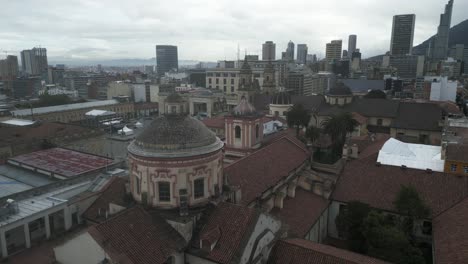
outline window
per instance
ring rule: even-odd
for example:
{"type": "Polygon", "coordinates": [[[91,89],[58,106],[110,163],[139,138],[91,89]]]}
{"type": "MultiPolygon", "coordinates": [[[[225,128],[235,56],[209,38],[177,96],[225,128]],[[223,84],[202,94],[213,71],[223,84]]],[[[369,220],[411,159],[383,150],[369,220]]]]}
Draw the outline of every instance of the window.
{"type": "Polygon", "coordinates": [[[464,173],[467,174],[468,174],[468,166],[464,166],[464,173]]]}
{"type": "Polygon", "coordinates": [[[159,197],[159,201],[164,202],[168,202],[171,200],[170,195],[170,183],[168,182],[158,182],[158,189],[159,197]]]}
{"type": "Polygon", "coordinates": [[[277,118],[279,115],[279,111],[275,111],[274,114],[277,118]]]}
{"type": "Polygon", "coordinates": [[[208,81],[210,85],[212,82],[212,78],[209,78],[208,81]]]}
{"type": "Polygon", "coordinates": [[[173,113],[173,114],[177,112],[177,107],[175,106],[171,106],[171,113],[173,113]]]}
{"type": "Polygon", "coordinates": [[[235,73],[231,73],[231,77],[236,77],[236,74],[235,73]]]}
{"type": "Polygon", "coordinates": [[[228,73],[223,73],[223,77],[228,77],[228,73]]]}
{"type": "Polygon", "coordinates": [[[223,84],[226,85],[227,83],[227,79],[223,79],[223,84]]]}
{"type": "Polygon", "coordinates": [[[216,77],[220,77],[222,75],[220,73],[216,73],[216,77]]]}
{"type": "Polygon", "coordinates": [[[241,137],[241,130],[240,126],[236,126],[235,129],[235,137],[236,139],[240,139],[241,137]]]}
{"type": "Polygon", "coordinates": [[[377,124],[378,126],[382,126],[383,124],[383,120],[381,119],[377,119],[377,124]]]}
{"type": "Polygon", "coordinates": [[[231,92],[234,92],[234,88],[235,87],[231,86],[231,92]]]}
{"type": "Polygon", "coordinates": [[[227,90],[227,87],[225,85],[223,88],[224,92],[228,91],[227,90]]]}
{"type": "Polygon", "coordinates": [[[140,194],[140,190],[141,192],[140,187],[141,189],[140,184],[140,179],[137,177],[135,177],[135,186],[137,194],[140,194]]]}
{"type": "Polygon", "coordinates": [[[245,86],[245,78],[241,78],[243,79],[241,81],[243,82],[241,82],[243,86],[244,84],[245,86]]]}
{"type": "Polygon", "coordinates": [[[217,77],[216,81],[216,84],[219,84],[219,79],[217,77]]]}
{"type": "Polygon", "coordinates": [[[256,133],[255,131],[256,135],[256,139],[260,138],[259,137],[259,126],[257,123],[256,128],[256,133]]]}
{"type": "Polygon", "coordinates": [[[231,79],[231,84],[234,84],[235,82],[235,80],[233,79],[231,79]]]}
{"type": "Polygon", "coordinates": [[[455,164],[451,164],[451,172],[456,172],[457,170],[457,165],[455,164]]]}
{"type": "Polygon", "coordinates": [[[270,79],[268,75],[266,77],[266,81],[269,81],[270,79]]]}
{"type": "Polygon", "coordinates": [[[204,197],[204,178],[201,178],[194,181],[194,198],[196,199],[204,197]]]}

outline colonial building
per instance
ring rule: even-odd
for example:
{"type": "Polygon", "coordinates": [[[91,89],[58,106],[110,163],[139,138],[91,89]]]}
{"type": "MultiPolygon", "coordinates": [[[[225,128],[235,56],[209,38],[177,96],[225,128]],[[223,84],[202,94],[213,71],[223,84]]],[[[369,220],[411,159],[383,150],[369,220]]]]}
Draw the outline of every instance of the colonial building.
{"type": "Polygon", "coordinates": [[[139,202],[161,208],[176,208],[206,204],[209,198],[219,196],[222,191],[223,182],[222,165],[223,155],[222,150],[223,144],[219,138],[198,120],[188,115],[188,106],[179,95],[175,94],[168,97],[166,104],[168,114],[163,115],[155,119],[148,128],[143,131],[129,147],[130,180],[133,199],[139,202]]]}

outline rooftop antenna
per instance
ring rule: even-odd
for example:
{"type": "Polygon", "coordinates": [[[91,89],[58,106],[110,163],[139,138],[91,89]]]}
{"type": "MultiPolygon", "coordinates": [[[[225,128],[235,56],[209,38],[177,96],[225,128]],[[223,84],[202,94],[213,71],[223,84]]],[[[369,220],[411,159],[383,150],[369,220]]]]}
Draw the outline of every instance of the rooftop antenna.
{"type": "Polygon", "coordinates": [[[238,42],[237,53],[237,59],[239,62],[240,58],[240,47],[238,42]]]}

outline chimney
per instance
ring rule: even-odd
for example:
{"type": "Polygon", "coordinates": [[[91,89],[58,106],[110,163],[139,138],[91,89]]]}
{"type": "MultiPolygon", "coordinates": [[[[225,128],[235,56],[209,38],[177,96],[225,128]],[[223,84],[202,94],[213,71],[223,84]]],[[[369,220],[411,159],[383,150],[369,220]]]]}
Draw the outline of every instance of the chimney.
{"type": "Polygon", "coordinates": [[[359,155],[358,154],[358,149],[359,151],[357,144],[353,144],[351,148],[351,152],[350,154],[352,155],[349,155],[353,158],[357,159],[359,155]]]}
{"type": "Polygon", "coordinates": [[[346,159],[348,158],[349,150],[348,145],[346,144],[344,144],[343,148],[342,157],[346,159]]]}

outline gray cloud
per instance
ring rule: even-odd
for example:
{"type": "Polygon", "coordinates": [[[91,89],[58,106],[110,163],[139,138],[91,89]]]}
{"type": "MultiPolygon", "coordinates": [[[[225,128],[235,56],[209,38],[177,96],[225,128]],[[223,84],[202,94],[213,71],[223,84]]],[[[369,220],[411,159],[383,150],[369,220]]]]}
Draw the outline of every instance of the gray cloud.
{"type": "MultiPolygon", "coordinates": [[[[329,0],[325,1],[309,0],[269,1],[255,0],[197,0],[174,0],[170,1],[152,0],[135,0],[131,1],[113,0],[49,0],[45,1],[29,0],[3,1],[0,19],[0,50],[7,50],[13,53],[36,46],[46,47],[50,57],[60,57],[92,59],[125,58],[148,58],[155,57],[155,44],[170,44],[179,45],[179,59],[212,60],[236,58],[238,43],[243,54],[245,49],[249,54],[260,54],[262,43],[266,40],[276,41],[278,54],[285,49],[288,41],[308,44],[310,53],[315,53],[323,57],[326,43],[333,39],[343,39],[346,46],[348,34],[358,34],[358,46],[366,57],[382,53],[388,50],[391,30],[392,16],[396,14],[416,13],[415,45],[435,34],[440,15],[447,1],[443,0],[395,0],[391,2],[379,0],[329,0]]],[[[455,0],[452,25],[456,24],[467,18],[468,2],[463,0],[455,0]]]]}

